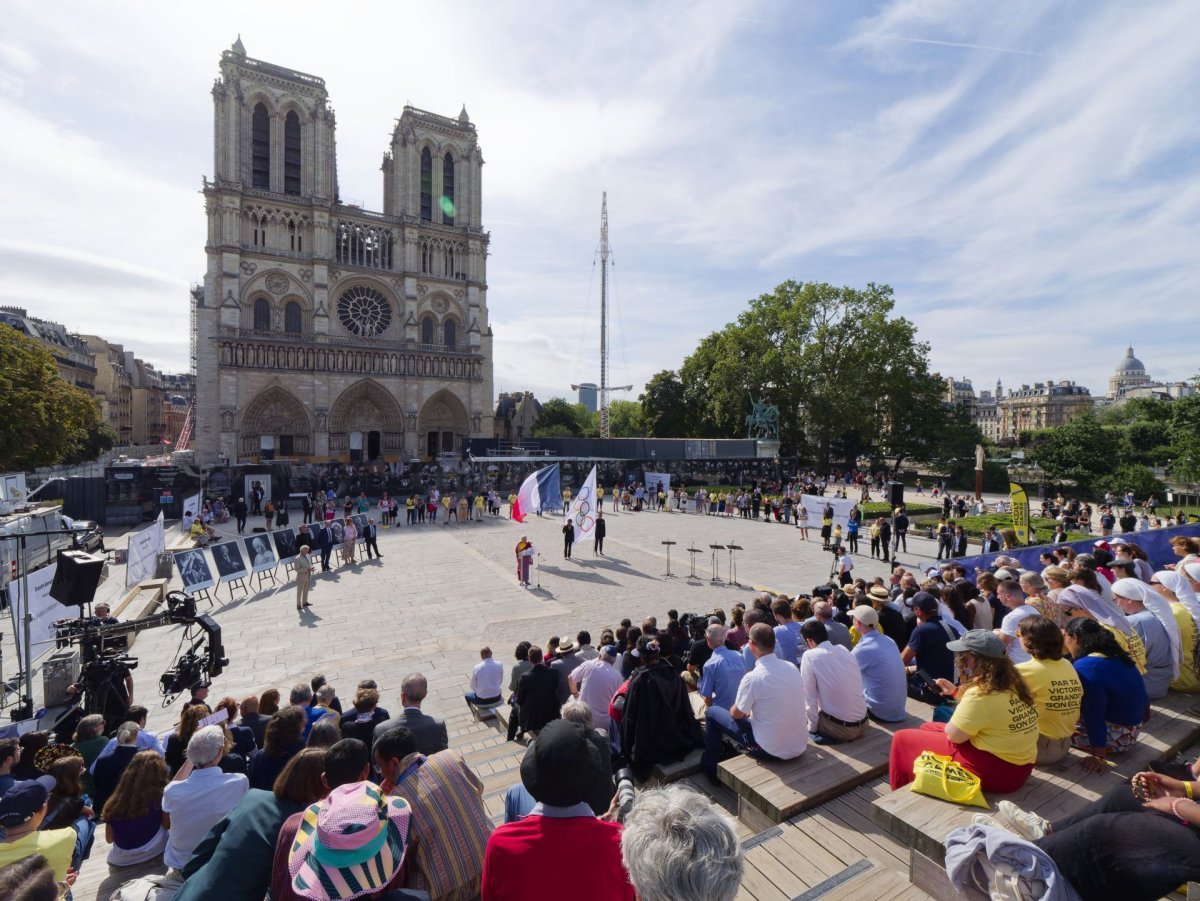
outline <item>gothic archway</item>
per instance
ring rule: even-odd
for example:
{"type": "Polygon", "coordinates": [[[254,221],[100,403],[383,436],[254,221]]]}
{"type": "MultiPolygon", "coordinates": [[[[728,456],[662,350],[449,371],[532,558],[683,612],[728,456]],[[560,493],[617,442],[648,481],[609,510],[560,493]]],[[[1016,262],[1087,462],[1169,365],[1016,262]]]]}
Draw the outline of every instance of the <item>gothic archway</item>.
{"type": "Polygon", "coordinates": [[[369,452],[385,456],[389,453],[400,454],[403,450],[404,416],[394,397],[376,381],[365,379],[352,385],[337,398],[330,411],[329,430],[330,453],[336,455],[348,454],[352,460],[365,459],[369,452]]]}
{"type": "Polygon", "coordinates": [[[421,452],[428,456],[435,456],[439,453],[457,452],[461,449],[462,443],[470,434],[468,415],[462,403],[454,394],[447,390],[441,390],[431,397],[421,409],[418,429],[421,452]]]}
{"type": "Polygon", "coordinates": [[[260,456],[266,458],[310,456],[313,452],[311,422],[303,404],[283,388],[276,386],[263,391],[243,410],[239,432],[241,456],[260,456]]]}

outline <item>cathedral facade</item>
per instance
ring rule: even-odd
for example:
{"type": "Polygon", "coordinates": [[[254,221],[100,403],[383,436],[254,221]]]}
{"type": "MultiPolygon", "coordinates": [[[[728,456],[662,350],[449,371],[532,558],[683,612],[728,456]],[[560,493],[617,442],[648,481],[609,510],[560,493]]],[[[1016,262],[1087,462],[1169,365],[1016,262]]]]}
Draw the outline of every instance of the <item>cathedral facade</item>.
{"type": "Polygon", "coordinates": [[[266,459],[407,461],[460,450],[467,438],[493,435],[492,338],[486,301],[487,234],[481,226],[481,151],[465,109],[453,119],[405,105],[383,158],[383,212],[369,212],[338,197],[334,114],[322,79],[248,57],[240,39],[223,55],[214,89],[214,176],[204,181],[207,268],[203,288],[193,292],[193,322],[197,376],[195,446],[201,463],[266,459]]]}

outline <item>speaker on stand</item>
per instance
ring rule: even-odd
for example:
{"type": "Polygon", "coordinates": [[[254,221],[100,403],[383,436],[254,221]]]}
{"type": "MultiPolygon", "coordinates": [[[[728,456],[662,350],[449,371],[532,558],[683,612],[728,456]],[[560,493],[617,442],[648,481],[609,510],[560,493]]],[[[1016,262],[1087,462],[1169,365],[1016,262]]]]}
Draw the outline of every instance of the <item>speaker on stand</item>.
{"type": "Polygon", "coordinates": [[[50,596],[64,606],[81,608],[93,600],[103,572],[106,559],[102,556],[89,554],[83,551],[70,550],[58,552],[57,566],[50,590],[50,596]]]}

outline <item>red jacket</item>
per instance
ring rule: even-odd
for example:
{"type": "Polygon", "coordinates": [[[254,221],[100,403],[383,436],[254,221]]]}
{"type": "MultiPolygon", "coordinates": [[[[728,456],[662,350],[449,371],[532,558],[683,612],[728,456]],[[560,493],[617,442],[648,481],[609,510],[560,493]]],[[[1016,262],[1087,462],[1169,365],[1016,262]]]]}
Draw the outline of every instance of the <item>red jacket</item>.
{"type": "Polygon", "coordinates": [[[489,839],[483,864],[482,901],[524,901],[544,895],[547,886],[570,886],[570,901],[634,901],[634,891],[621,860],[620,845],[621,827],[618,823],[599,820],[593,817],[554,818],[532,815],[521,820],[499,826],[489,839]]]}

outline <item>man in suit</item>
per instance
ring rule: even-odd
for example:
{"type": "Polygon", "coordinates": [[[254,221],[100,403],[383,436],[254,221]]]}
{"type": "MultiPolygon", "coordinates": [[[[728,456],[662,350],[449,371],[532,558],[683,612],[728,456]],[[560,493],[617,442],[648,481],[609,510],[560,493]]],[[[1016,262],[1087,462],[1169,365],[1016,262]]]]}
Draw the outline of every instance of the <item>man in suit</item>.
{"type": "Polygon", "coordinates": [[[293,561],[293,565],[296,583],[296,610],[301,611],[303,607],[308,607],[312,606],[308,599],[313,563],[309,555],[310,549],[307,544],[301,547],[299,554],[293,561]]]}
{"type": "Polygon", "coordinates": [[[382,558],[377,545],[377,534],[378,528],[373,518],[368,518],[366,524],[363,528],[362,533],[368,558],[371,559],[373,551],[375,557],[382,558]]]}
{"type": "MultiPolygon", "coordinates": [[[[511,736],[510,740],[528,732],[537,732],[549,722],[560,717],[560,706],[558,700],[558,675],[542,662],[542,651],[535,646],[529,649],[528,660],[532,665],[531,669],[522,675],[518,683],[515,715],[519,717],[518,736],[511,736]]],[[[509,732],[513,731],[510,723],[509,732]]]]}
{"type": "Polygon", "coordinates": [[[404,678],[401,688],[401,704],[403,709],[398,715],[376,725],[372,739],[377,742],[381,736],[389,730],[398,726],[404,726],[413,734],[417,743],[417,749],[421,754],[430,755],[448,749],[448,734],[445,722],[422,712],[420,706],[427,694],[428,688],[426,677],[419,673],[412,673],[404,678]]]}
{"type": "Polygon", "coordinates": [[[327,572],[330,568],[329,564],[330,558],[334,544],[333,534],[328,524],[323,524],[318,531],[317,536],[317,543],[321,553],[321,566],[323,572],[327,572]]]}
{"type": "Polygon", "coordinates": [[[606,535],[606,523],[601,514],[598,510],[594,528],[594,555],[598,555],[603,556],[603,542],[606,535]]]}

